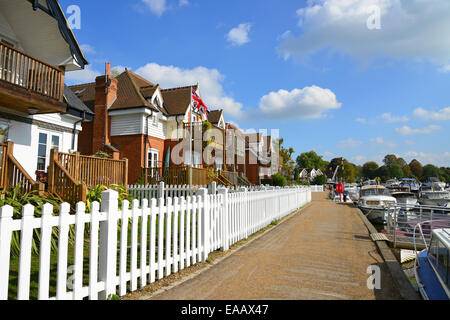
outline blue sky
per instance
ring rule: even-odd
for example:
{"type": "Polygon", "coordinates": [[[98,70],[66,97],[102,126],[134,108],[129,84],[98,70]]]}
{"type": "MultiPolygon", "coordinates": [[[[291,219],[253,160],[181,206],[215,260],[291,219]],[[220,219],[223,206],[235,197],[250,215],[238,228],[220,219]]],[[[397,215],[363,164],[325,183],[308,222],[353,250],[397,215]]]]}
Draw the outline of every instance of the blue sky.
{"type": "Polygon", "coordinates": [[[359,164],[373,160],[380,163],[385,154],[394,153],[409,161],[415,158],[424,163],[433,163],[440,166],[450,166],[450,37],[450,4],[448,0],[361,0],[261,1],[161,0],[97,1],[79,0],[59,0],[65,12],[70,5],[78,5],[81,10],[81,29],[74,32],[90,64],[89,69],[68,74],[68,83],[92,82],[104,69],[105,61],[120,69],[127,67],[164,87],[187,85],[199,83],[202,96],[209,107],[225,109],[226,120],[236,123],[243,129],[279,129],[286,145],[295,148],[296,155],[313,149],[328,160],[336,156],[345,156],[349,161],[359,164]]]}

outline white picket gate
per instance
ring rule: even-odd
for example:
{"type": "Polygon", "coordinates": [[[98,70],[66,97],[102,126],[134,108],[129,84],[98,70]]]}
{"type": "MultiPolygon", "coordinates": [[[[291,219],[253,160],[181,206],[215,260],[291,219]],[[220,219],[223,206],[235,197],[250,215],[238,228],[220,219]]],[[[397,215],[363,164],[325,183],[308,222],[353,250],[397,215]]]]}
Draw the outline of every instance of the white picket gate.
{"type": "Polygon", "coordinates": [[[44,204],[42,217],[35,217],[33,205],[27,205],[23,208],[22,219],[13,219],[13,208],[9,206],[0,207],[0,300],[9,299],[10,252],[12,232],[20,232],[20,251],[17,290],[17,300],[30,300],[32,242],[36,230],[40,230],[38,290],[37,299],[75,300],[86,299],[107,299],[110,294],[124,295],[155,281],[206,259],[210,252],[220,249],[228,250],[230,246],[263,228],[274,220],[282,218],[311,201],[311,188],[296,187],[248,192],[244,189],[230,194],[229,189],[219,188],[217,194],[209,194],[206,188],[200,188],[194,196],[152,199],[134,200],[131,205],[125,200],[120,211],[117,192],[111,190],[103,191],[101,205],[93,202],[91,213],[85,213],[85,203],[77,203],[75,215],[70,214],[70,206],[66,203],[62,204],[58,216],[53,215],[53,207],[49,204],[44,204]],[[57,240],[57,269],[55,294],[50,294],[51,240],[57,240]],[[75,228],[73,246],[69,240],[69,228],[75,228]],[[74,262],[69,264],[69,249],[72,245],[74,262]],[[58,239],[53,239],[52,228],[57,228],[58,239]]]}

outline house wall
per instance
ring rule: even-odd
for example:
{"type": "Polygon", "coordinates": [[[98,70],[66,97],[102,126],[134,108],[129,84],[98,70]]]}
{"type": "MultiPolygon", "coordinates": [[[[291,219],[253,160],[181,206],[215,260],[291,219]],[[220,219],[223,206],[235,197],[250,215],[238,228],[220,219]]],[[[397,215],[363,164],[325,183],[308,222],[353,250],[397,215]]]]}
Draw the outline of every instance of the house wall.
{"type": "Polygon", "coordinates": [[[152,148],[158,150],[159,162],[162,165],[165,154],[164,146],[164,140],[149,136],[148,136],[146,140],[146,136],[142,134],[135,135],[124,135],[111,137],[112,144],[120,150],[120,158],[128,158],[128,180],[129,184],[134,184],[142,175],[142,168],[147,167],[147,152],[149,148],[152,148]]]}
{"type": "MultiPolygon", "coordinates": [[[[49,114],[36,116],[25,117],[28,122],[13,120],[8,117],[0,117],[0,123],[7,124],[9,128],[8,137],[14,144],[14,148],[13,155],[32,178],[36,178],[37,163],[39,139],[39,133],[46,133],[49,137],[54,135],[59,137],[59,151],[69,153],[72,149],[73,138],[76,150],[78,141],[78,131],[73,134],[73,126],[79,119],[72,117],[59,114],[49,114]],[[40,124],[30,123],[32,119],[42,121],[40,124]]],[[[46,168],[49,163],[49,153],[46,160],[46,168]]],[[[77,125],[76,129],[81,130],[81,126],[77,125]]],[[[48,151],[50,146],[48,143],[48,151]]]]}

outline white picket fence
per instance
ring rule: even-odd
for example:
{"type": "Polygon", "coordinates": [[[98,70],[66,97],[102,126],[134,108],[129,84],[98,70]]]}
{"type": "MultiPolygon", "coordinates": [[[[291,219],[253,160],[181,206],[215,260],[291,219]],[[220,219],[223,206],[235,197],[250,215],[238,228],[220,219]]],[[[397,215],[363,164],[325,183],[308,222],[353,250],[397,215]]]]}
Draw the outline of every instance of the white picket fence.
{"type": "Polygon", "coordinates": [[[310,186],[311,190],[311,192],[324,192],[324,186],[322,185],[312,185],[314,186],[310,186]]]}
{"type": "Polygon", "coordinates": [[[93,202],[91,213],[85,213],[85,203],[77,203],[75,215],[70,214],[70,206],[66,203],[62,204],[58,215],[54,215],[52,205],[44,204],[41,217],[35,217],[33,205],[27,205],[23,208],[22,219],[13,219],[13,208],[9,206],[0,207],[0,300],[12,299],[27,300],[31,298],[30,293],[32,258],[32,241],[36,231],[40,231],[39,254],[39,269],[37,283],[38,289],[37,300],[107,299],[111,294],[123,295],[185,268],[199,261],[205,261],[209,253],[217,249],[228,250],[231,245],[267,226],[274,220],[284,217],[311,201],[311,189],[306,186],[249,192],[242,188],[239,192],[231,193],[225,188],[218,189],[218,194],[209,194],[206,188],[200,188],[195,196],[169,198],[134,200],[131,205],[125,200],[119,210],[118,193],[112,190],[103,191],[101,204],[93,202]],[[18,259],[17,296],[11,297],[9,292],[10,284],[10,262],[11,238],[13,232],[20,232],[20,255],[18,259]],[[52,254],[51,241],[57,241],[57,256],[56,276],[51,260],[52,254]],[[56,279],[56,288],[51,286],[51,271],[56,279]],[[70,228],[75,232],[74,241],[69,241],[70,228]],[[57,229],[57,237],[51,231],[57,229]]]}

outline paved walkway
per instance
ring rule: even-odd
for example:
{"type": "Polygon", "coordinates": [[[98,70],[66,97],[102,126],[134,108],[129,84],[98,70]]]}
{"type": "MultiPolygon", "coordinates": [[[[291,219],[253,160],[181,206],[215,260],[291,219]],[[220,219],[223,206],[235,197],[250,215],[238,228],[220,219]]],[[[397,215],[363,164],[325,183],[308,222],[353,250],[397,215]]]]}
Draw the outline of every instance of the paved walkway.
{"type": "Polygon", "coordinates": [[[200,275],[152,298],[155,299],[182,300],[186,299],[195,300],[207,299],[211,300],[308,299],[400,299],[400,295],[394,286],[389,272],[381,257],[377,252],[375,244],[369,239],[369,233],[354,208],[334,203],[326,198],[326,194],[314,193],[312,205],[294,216],[200,275]],[[368,290],[367,281],[369,276],[366,272],[368,265],[378,264],[381,269],[381,290],[368,290]]]}

